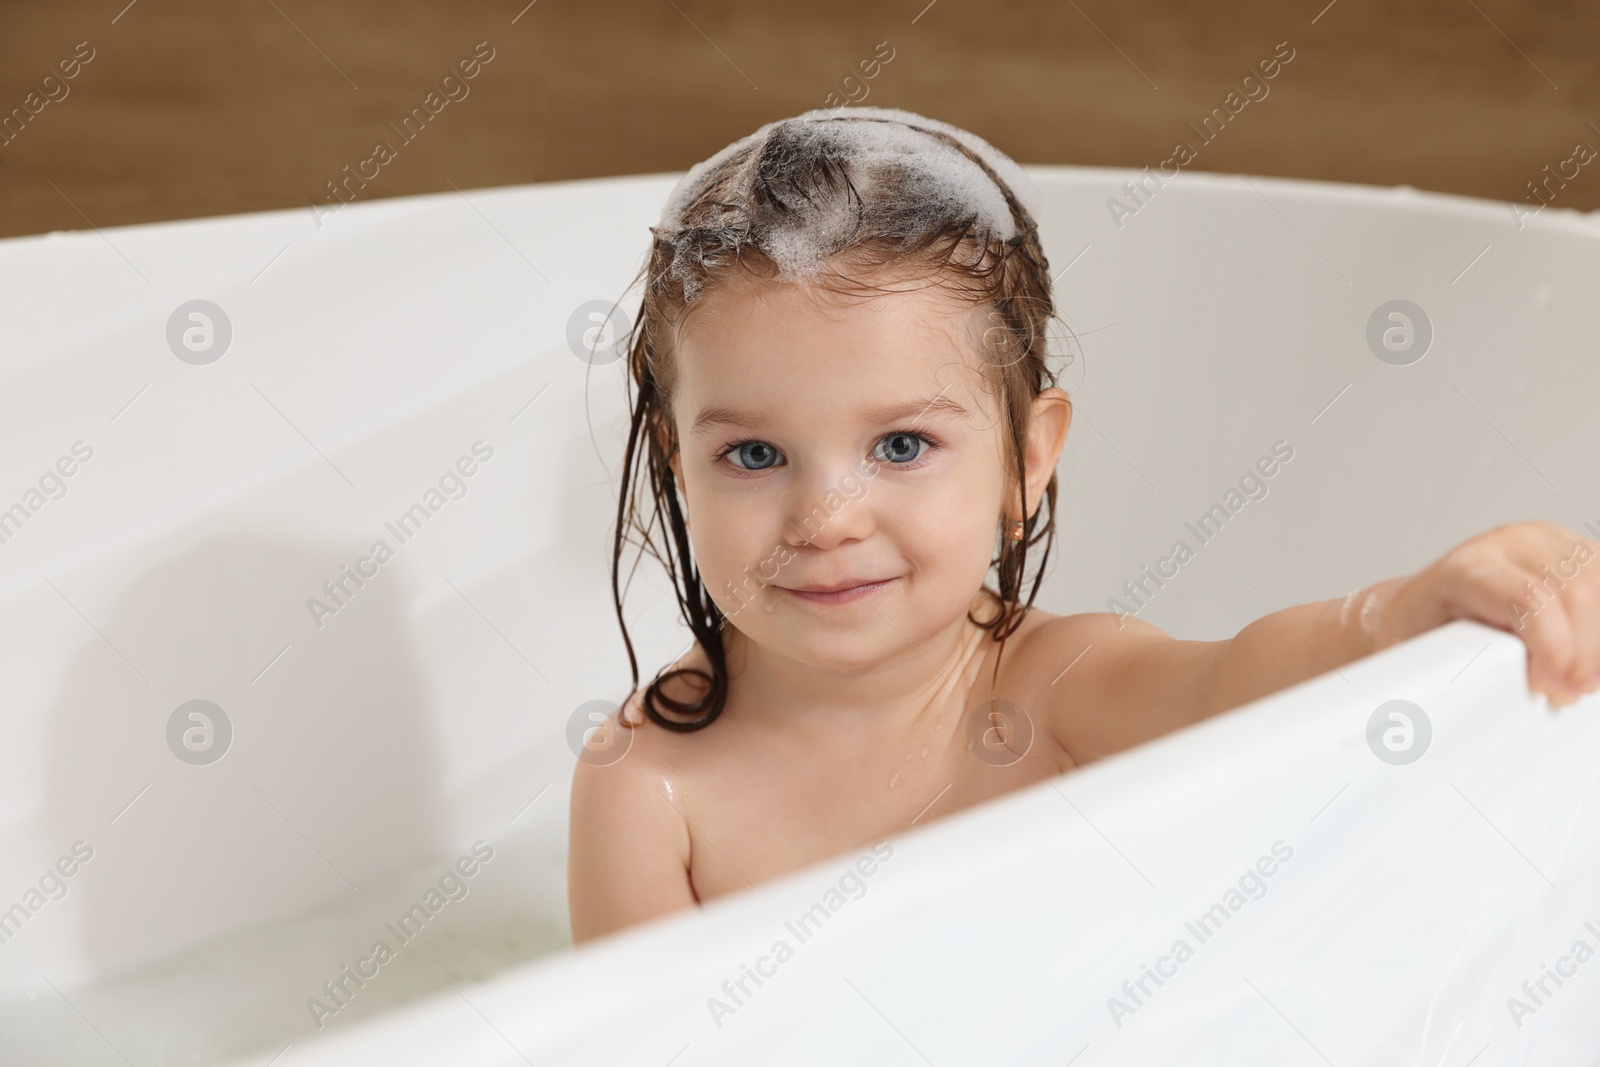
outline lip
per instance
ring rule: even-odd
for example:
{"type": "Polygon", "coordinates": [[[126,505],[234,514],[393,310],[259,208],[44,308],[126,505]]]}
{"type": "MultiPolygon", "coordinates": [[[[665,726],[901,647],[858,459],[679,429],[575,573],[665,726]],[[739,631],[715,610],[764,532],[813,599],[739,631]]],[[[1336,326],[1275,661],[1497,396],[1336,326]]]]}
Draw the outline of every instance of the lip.
{"type": "Polygon", "coordinates": [[[778,587],[805,601],[818,604],[842,604],[856,601],[881,590],[894,582],[896,577],[857,584],[848,584],[831,587],[798,588],[778,587]]]}

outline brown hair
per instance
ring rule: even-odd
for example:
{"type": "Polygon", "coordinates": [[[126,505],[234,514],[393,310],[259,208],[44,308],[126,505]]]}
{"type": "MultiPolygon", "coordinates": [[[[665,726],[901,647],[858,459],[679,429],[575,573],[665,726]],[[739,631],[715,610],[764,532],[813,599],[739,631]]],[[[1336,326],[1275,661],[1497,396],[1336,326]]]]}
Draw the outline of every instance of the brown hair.
{"type": "MultiPolygon", "coordinates": [[[[873,294],[888,291],[858,279],[891,268],[914,268],[975,307],[989,307],[989,323],[978,346],[986,377],[1000,402],[1011,441],[1006,473],[1015,480],[1019,513],[1025,513],[1023,490],[1024,445],[1033,398],[1056,379],[1048,367],[1047,326],[1055,314],[1047,265],[1033,217],[983,156],[936,125],[914,127],[969,157],[1003,194],[1015,233],[1005,241],[992,234],[972,205],[891,158],[854,156],[826,135],[828,123],[886,121],[852,116],[847,108],[836,117],[775,123],[766,138],[718,155],[688,175],[675,226],[652,226],[653,248],[635,283],[645,281],[641,310],[626,343],[630,384],[637,389],[624,459],[612,565],[614,601],[637,691],[638,665],[623,616],[619,561],[630,529],[642,535],[639,547],[662,563],[673,583],[681,613],[707,657],[712,674],[689,666],[658,675],[642,696],[645,713],[657,724],[680,733],[705,728],[718,717],[727,699],[728,679],[722,628],[727,619],[699,581],[670,460],[678,446],[673,418],[674,340],[686,314],[704,293],[738,271],[757,281],[779,276],[785,238],[799,231],[824,244],[826,269],[817,284],[831,291],[873,294]],[[665,680],[692,673],[708,683],[698,701],[680,702],[661,691],[665,680]],[[633,496],[639,463],[646,463],[654,511],[643,523],[633,496]],[[660,552],[651,532],[659,525],[668,543],[660,552]]],[[[1056,476],[1052,472],[1043,506],[1027,518],[1021,543],[999,531],[998,590],[982,587],[1000,601],[1000,612],[987,622],[966,615],[1003,646],[1034,604],[1055,535],[1056,476]],[[1046,545],[1025,604],[1019,602],[1029,547],[1044,539],[1046,545]]]]}

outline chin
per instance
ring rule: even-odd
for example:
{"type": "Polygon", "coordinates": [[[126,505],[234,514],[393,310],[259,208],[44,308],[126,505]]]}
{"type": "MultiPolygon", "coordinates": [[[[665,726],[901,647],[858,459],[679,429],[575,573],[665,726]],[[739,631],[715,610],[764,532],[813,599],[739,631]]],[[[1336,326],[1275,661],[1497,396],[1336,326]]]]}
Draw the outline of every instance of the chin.
{"type": "Polygon", "coordinates": [[[740,629],[743,639],[768,651],[817,669],[843,671],[869,668],[890,658],[907,646],[905,640],[877,614],[873,613],[871,619],[856,625],[829,624],[826,620],[803,619],[774,623],[774,616],[763,615],[759,623],[740,629]]]}
{"type": "Polygon", "coordinates": [[[825,647],[795,647],[791,646],[780,648],[784,655],[816,670],[847,674],[863,672],[878,666],[893,657],[897,651],[906,649],[905,643],[897,638],[892,646],[886,642],[866,648],[861,641],[853,641],[843,644],[830,644],[825,647]]]}

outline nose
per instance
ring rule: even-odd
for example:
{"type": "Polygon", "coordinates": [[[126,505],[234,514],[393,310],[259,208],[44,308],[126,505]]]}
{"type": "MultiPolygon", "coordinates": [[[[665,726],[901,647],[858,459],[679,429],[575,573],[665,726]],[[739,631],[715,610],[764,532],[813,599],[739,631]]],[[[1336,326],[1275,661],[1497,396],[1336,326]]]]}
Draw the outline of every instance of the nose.
{"type": "Polygon", "coordinates": [[[809,545],[815,548],[825,550],[849,541],[865,539],[874,527],[867,480],[860,470],[848,464],[830,465],[816,477],[797,480],[784,534],[791,546],[809,545]]]}

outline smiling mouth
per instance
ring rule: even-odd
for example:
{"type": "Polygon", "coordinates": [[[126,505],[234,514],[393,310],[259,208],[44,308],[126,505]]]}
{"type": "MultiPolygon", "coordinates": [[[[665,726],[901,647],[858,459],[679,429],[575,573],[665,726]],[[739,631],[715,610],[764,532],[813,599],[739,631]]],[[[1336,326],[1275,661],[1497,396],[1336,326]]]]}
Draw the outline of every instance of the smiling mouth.
{"type": "Polygon", "coordinates": [[[891,585],[898,578],[890,578],[829,592],[778,587],[798,598],[809,603],[828,605],[845,604],[865,598],[891,585]]]}

